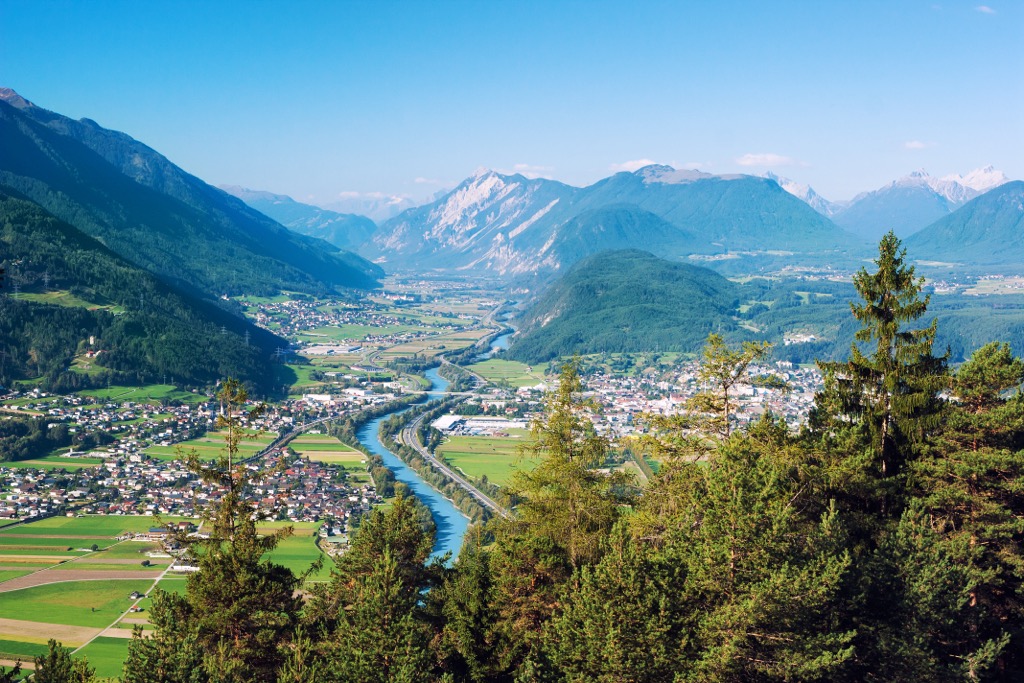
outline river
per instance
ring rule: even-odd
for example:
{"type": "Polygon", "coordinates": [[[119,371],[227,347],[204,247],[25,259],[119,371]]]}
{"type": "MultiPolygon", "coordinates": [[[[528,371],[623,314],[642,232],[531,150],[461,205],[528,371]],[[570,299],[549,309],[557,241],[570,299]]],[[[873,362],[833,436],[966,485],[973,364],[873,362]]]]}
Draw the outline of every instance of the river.
{"type": "Polygon", "coordinates": [[[476,358],[476,360],[485,360],[492,357],[502,350],[507,350],[509,345],[509,340],[513,333],[509,332],[498,336],[493,339],[491,343],[488,351],[480,354],[476,358]]]}
{"type": "MultiPolygon", "coordinates": [[[[379,429],[381,422],[398,413],[390,413],[366,424],[357,431],[358,440],[373,453],[381,456],[385,465],[394,473],[397,480],[407,484],[412,492],[430,511],[437,529],[437,534],[432,556],[440,556],[450,551],[454,560],[462,546],[463,538],[470,520],[455,507],[452,503],[423,480],[399,458],[384,446],[379,439],[379,429]]],[[[431,391],[445,391],[450,383],[438,374],[438,368],[426,371],[426,376],[432,383],[431,391]]],[[[400,413],[411,408],[404,408],[400,413]]]]}

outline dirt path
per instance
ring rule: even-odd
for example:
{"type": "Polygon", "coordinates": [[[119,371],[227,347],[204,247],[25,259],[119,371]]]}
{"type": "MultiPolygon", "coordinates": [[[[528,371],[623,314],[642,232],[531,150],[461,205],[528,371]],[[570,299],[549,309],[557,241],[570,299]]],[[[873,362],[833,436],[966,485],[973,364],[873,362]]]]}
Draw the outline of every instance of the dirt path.
{"type": "Polygon", "coordinates": [[[50,569],[37,572],[0,583],[0,592],[7,592],[56,583],[74,581],[102,580],[117,579],[151,580],[155,578],[153,571],[100,570],[80,570],[50,569]]]}
{"type": "Polygon", "coordinates": [[[103,630],[99,628],[64,625],[3,618],[0,618],[0,637],[8,636],[12,639],[25,638],[25,637],[43,640],[52,638],[61,642],[66,646],[73,646],[90,640],[103,630]]]}
{"type": "MultiPolygon", "coordinates": [[[[34,670],[34,664],[30,657],[28,661],[22,661],[20,664],[22,671],[30,670],[28,671],[34,670]]],[[[0,659],[0,666],[8,667],[12,667],[17,663],[13,660],[5,659],[0,659]]]]}

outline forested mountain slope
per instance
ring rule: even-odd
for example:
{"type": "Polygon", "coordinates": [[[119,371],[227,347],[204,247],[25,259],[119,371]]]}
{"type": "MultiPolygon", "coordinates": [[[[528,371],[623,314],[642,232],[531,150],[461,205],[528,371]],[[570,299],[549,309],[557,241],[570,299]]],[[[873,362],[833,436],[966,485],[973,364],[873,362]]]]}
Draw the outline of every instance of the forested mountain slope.
{"type": "Polygon", "coordinates": [[[100,240],[126,258],[168,280],[213,296],[225,293],[269,293],[285,289],[320,292],[336,287],[372,287],[383,272],[359,257],[319,240],[294,233],[236,199],[181,171],[162,156],[120,132],[106,130],[89,121],[77,122],[28,104],[6,91],[0,99],[0,142],[5,152],[0,158],[0,181],[39,203],[56,216],[100,240]]]}
{"type": "Polygon", "coordinates": [[[0,186],[0,265],[6,272],[0,296],[0,385],[9,386],[12,379],[41,379],[47,388],[75,388],[102,383],[109,376],[118,381],[143,382],[170,380],[189,386],[207,386],[226,376],[236,376],[265,392],[270,390],[269,359],[275,348],[287,342],[212,304],[178,291],[11,189],[0,186]]]}

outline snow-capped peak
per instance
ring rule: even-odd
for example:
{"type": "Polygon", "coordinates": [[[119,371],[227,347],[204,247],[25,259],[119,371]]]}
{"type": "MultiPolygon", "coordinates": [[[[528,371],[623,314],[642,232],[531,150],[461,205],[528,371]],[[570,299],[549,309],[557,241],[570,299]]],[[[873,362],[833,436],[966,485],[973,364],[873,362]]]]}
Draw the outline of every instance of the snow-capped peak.
{"type": "Polygon", "coordinates": [[[982,193],[1006,183],[1009,182],[1009,178],[1001,171],[996,169],[991,165],[981,168],[973,170],[964,175],[954,174],[946,176],[942,180],[953,180],[966,187],[982,193]]]}
{"type": "Polygon", "coordinates": [[[817,212],[827,216],[835,214],[836,208],[834,204],[817,193],[813,188],[808,185],[804,185],[787,178],[781,177],[770,171],[766,171],[762,177],[774,181],[784,190],[790,194],[800,199],[806,203],[817,212]]]}

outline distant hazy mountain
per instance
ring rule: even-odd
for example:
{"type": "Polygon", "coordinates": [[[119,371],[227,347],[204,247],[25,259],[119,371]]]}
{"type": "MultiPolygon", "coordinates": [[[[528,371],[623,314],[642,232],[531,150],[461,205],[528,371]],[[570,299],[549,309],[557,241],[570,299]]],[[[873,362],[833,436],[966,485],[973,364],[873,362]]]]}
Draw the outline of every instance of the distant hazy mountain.
{"type": "Polygon", "coordinates": [[[407,196],[388,195],[383,193],[356,193],[344,193],[340,199],[321,204],[322,208],[340,213],[366,216],[378,224],[396,216],[406,210],[416,207],[420,204],[407,196]]]}
{"type": "Polygon", "coordinates": [[[368,241],[376,229],[376,224],[367,217],[351,214],[343,214],[298,202],[288,196],[253,190],[231,185],[223,185],[218,188],[242,200],[249,206],[296,232],[306,235],[322,239],[342,249],[356,251],[359,246],[368,241]]]}
{"type": "Polygon", "coordinates": [[[538,363],[574,353],[621,352],[654,350],[697,351],[711,332],[719,332],[729,337],[745,338],[745,332],[739,328],[733,318],[737,308],[739,287],[712,270],[686,264],[670,262],[638,249],[597,253],[579,262],[553,284],[518,322],[520,329],[509,351],[509,357],[531,363],[538,363]]]}
{"type": "Polygon", "coordinates": [[[711,254],[745,250],[761,252],[775,250],[809,253],[852,247],[857,241],[771,180],[744,175],[722,176],[650,165],[633,173],[619,173],[582,189],[555,181],[482,171],[433,203],[412,209],[382,224],[373,239],[374,255],[396,268],[423,269],[485,270],[507,276],[559,271],[585,255],[607,248],[641,247],[679,256],[686,253],[711,254]]]}
{"type": "Polygon", "coordinates": [[[874,191],[859,194],[845,207],[834,214],[833,219],[838,225],[873,242],[890,229],[901,237],[906,237],[954,211],[967,202],[983,193],[1008,181],[1005,175],[989,166],[963,175],[954,175],[937,178],[922,170],[916,171],[874,191]]]}
{"type": "Polygon", "coordinates": [[[957,210],[911,236],[905,242],[908,251],[916,259],[974,265],[1002,265],[1019,264],[1024,269],[1024,181],[1012,181],[1001,185],[972,200],[957,210]]]}
{"type": "Polygon", "coordinates": [[[787,178],[781,177],[769,171],[763,174],[763,177],[774,181],[783,189],[806,203],[819,213],[825,216],[832,217],[843,205],[828,200],[821,196],[809,185],[800,184],[787,178]]]}
{"type": "Polygon", "coordinates": [[[101,241],[127,259],[169,280],[209,294],[276,291],[283,288],[317,292],[335,286],[372,287],[382,271],[356,255],[342,251],[323,241],[294,233],[233,197],[180,170],[160,154],[120,132],[107,130],[88,120],[76,121],[33,105],[8,88],[0,92],[0,181],[42,205],[46,210],[101,241]]]}

